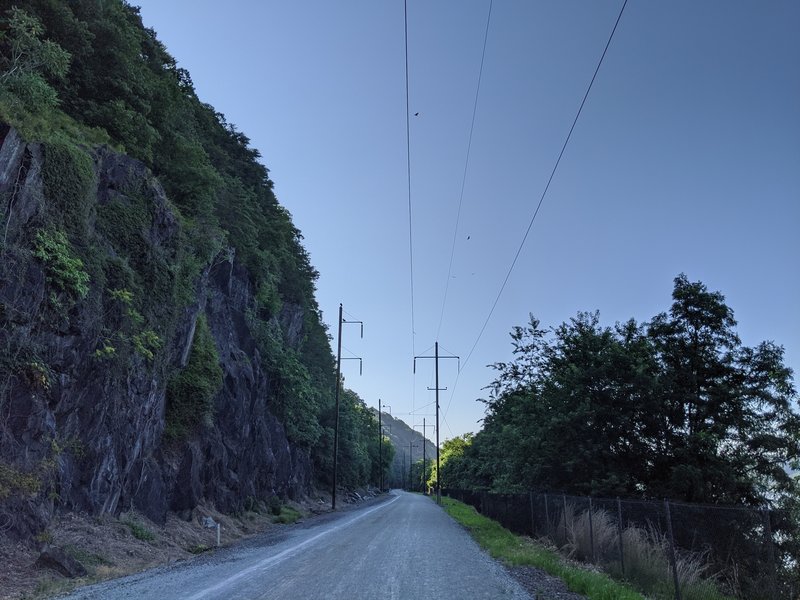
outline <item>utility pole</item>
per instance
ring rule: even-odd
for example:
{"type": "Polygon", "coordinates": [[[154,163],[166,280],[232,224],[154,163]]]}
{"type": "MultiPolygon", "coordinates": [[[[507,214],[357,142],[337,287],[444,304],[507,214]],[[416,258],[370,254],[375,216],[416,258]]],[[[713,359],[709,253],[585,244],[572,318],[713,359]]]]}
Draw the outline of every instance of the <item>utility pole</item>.
{"type": "MultiPolygon", "coordinates": [[[[336,510],[336,491],[337,481],[338,459],[339,421],[339,402],[341,383],[341,363],[342,359],[341,355],[342,341],[342,325],[345,323],[357,323],[361,325],[361,338],[363,338],[363,321],[345,321],[343,318],[343,307],[341,302],[339,306],[338,323],[337,365],[336,379],[335,402],[335,428],[334,441],[333,464],[332,489],[332,510],[336,510]]],[[[361,361],[361,357],[356,359],[361,361]]]]}
{"type": "Polygon", "coordinates": [[[413,479],[413,473],[412,469],[413,461],[413,455],[412,448],[416,446],[413,445],[413,441],[409,441],[409,482],[408,487],[409,491],[411,491],[413,479]]]}
{"type": "Polygon", "coordinates": [[[384,404],[382,405],[380,398],[379,401],[378,411],[379,421],[379,434],[378,438],[379,444],[379,482],[381,493],[384,488],[384,472],[382,460],[382,447],[383,427],[381,421],[381,416],[382,408],[388,408],[391,416],[391,406],[384,404]]]}
{"type": "Polygon", "coordinates": [[[381,413],[381,399],[379,399],[378,413],[379,421],[378,436],[379,458],[379,472],[378,477],[379,489],[382,494],[383,490],[383,476],[382,453],[382,436],[381,413]]]}
{"type": "Polygon", "coordinates": [[[439,386],[439,358],[445,359],[454,358],[459,361],[459,372],[460,370],[460,358],[457,356],[439,356],[439,349],[438,341],[435,342],[435,352],[434,356],[414,356],[414,372],[417,359],[435,359],[435,386],[436,398],[435,402],[436,406],[436,436],[437,468],[436,484],[437,503],[441,505],[440,464],[440,440],[439,413],[440,409],[439,398],[439,392],[441,388],[439,386]]]}
{"type": "MultiPolygon", "coordinates": [[[[426,462],[426,442],[427,440],[426,435],[427,427],[425,418],[423,418],[423,425],[421,426],[423,429],[423,438],[422,442],[423,454],[423,464],[422,483],[422,487],[423,493],[427,495],[426,480],[427,473],[426,462]]],[[[415,425],[414,428],[420,427],[419,425],[415,425]]]]}
{"type": "Polygon", "coordinates": [[[401,469],[401,485],[402,489],[406,489],[404,466],[406,454],[405,449],[403,449],[403,459],[401,469]]]}

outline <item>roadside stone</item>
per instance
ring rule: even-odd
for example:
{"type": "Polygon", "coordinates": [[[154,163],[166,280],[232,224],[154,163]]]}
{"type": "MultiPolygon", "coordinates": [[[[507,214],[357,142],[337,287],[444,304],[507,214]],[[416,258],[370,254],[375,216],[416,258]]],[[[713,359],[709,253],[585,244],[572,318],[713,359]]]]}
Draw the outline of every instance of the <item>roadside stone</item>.
{"type": "Polygon", "coordinates": [[[48,546],[41,553],[34,564],[35,567],[40,568],[52,569],[64,576],[70,578],[82,577],[87,575],[87,571],[83,565],[78,561],[64,552],[61,548],[48,546]]]}

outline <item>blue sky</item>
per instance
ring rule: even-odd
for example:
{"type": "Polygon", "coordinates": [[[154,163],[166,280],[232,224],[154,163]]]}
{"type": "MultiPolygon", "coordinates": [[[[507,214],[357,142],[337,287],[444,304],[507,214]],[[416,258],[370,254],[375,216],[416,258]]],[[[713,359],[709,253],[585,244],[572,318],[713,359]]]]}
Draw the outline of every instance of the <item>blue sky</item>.
{"type": "MultiPolygon", "coordinates": [[[[489,0],[408,0],[410,102],[411,122],[412,233],[414,265],[414,331],[412,341],[407,179],[403,1],[274,1],[132,0],[180,65],[190,71],[198,94],[249,136],[270,170],[280,202],[291,211],[319,275],[317,299],[334,336],[339,301],[350,318],[365,321],[365,339],[359,339],[356,327],[344,328],[344,355],[364,357],[364,373],[359,377],[356,360],[342,363],[347,384],[374,407],[379,397],[412,426],[432,413],[433,364],[424,360],[412,376],[412,354],[428,354],[437,336],[443,350],[466,358],[476,340],[531,217],[619,11],[622,1],[500,1],[493,5],[469,163],[466,156],[489,0]],[[444,317],[439,328],[464,168],[467,172],[444,317]]],[[[735,313],[744,344],[772,339],[785,347],[787,365],[800,372],[800,234],[800,3],[793,1],[630,0],[555,178],[514,271],[481,340],[456,381],[456,360],[441,363],[442,437],[478,430],[484,407],[476,401],[494,375],[485,365],[511,357],[509,330],[534,315],[547,325],[558,325],[580,310],[600,310],[602,322],[648,318],[669,308],[673,278],[681,272],[723,293],[735,313]]]]}

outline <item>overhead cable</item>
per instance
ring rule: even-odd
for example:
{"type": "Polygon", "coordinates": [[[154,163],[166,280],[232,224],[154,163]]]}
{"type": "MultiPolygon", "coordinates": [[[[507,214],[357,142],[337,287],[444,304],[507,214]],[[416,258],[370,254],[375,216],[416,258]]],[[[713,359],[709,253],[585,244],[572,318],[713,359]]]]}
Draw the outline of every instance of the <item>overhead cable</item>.
{"type": "MultiPolygon", "coordinates": [[[[490,320],[520,255],[552,182],[571,137],[610,45],[621,19],[628,1],[624,0],[614,25],[593,74],[567,135],[559,153],[535,210],[530,220],[522,240],[519,245],[489,312],[462,366],[462,371],[468,362],[479,342],[490,320]]],[[[446,415],[452,401],[455,391],[454,385],[445,414],[446,415]]],[[[456,385],[458,380],[457,376],[456,385]]]]}
{"type": "Polygon", "coordinates": [[[439,337],[444,315],[451,276],[457,238],[466,180],[467,176],[473,135],[483,71],[486,50],[491,19],[493,0],[490,0],[486,23],[479,71],[474,101],[470,128],[461,185],[449,262],[448,271],[445,283],[445,288],[440,315],[439,323],[437,328],[436,339],[440,338],[439,337]]]}

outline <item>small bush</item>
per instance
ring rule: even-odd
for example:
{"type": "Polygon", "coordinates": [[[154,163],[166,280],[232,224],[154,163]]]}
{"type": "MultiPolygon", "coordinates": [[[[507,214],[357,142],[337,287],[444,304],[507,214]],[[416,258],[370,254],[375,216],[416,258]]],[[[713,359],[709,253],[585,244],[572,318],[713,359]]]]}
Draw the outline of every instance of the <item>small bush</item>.
{"type": "Polygon", "coordinates": [[[155,540],[155,535],[140,522],[133,520],[127,520],[122,522],[127,526],[134,537],[139,540],[149,542],[155,540]]]}
{"type": "Polygon", "coordinates": [[[269,501],[269,505],[270,511],[273,515],[280,515],[282,506],[282,502],[278,496],[272,496],[269,501]]]}
{"type": "Polygon", "coordinates": [[[32,496],[38,494],[42,487],[42,482],[41,477],[34,473],[26,473],[14,468],[4,463],[0,462],[0,500],[7,498],[13,494],[19,494],[25,496],[32,496]]]}
{"type": "Polygon", "coordinates": [[[40,543],[45,544],[51,544],[54,538],[53,534],[50,530],[46,529],[40,532],[34,536],[34,540],[40,543]]]}
{"type": "Polygon", "coordinates": [[[291,524],[296,522],[302,518],[302,514],[294,508],[285,505],[280,508],[280,513],[272,518],[272,523],[283,524],[291,524]]]}
{"type": "Polygon", "coordinates": [[[59,231],[53,231],[49,232],[41,230],[36,233],[34,255],[38,259],[43,263],[49,281],[74,298],[84,299],[89,291],[89,276],[84,269],[84,264],[74,253],[65,235],[59,231]]]}
{"type": "Polygon", "coordinates": [[[197,555],[211,550],[210,546],[200,543],[187,547],[186,549],[189,553],[197,555]]]}

